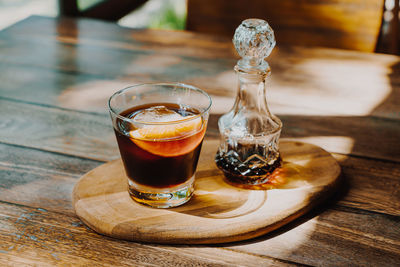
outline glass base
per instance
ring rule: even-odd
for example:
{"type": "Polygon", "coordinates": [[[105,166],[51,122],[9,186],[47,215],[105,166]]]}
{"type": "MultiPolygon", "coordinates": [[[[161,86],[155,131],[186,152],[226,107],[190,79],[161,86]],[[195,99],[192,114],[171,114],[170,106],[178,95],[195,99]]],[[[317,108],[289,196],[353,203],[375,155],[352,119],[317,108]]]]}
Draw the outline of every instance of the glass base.
{"type": "Polygon", "coordinates": [[[189,201],[194,191],[194,175],[188,181],[184,183],[174,187],[164,188],[154,188],[146,186],[140,185],[128,179],[128,191],[132,199],[139,203],[150,206],[156,208],[169,208],[178,206],[183,204],[189,201]]]}

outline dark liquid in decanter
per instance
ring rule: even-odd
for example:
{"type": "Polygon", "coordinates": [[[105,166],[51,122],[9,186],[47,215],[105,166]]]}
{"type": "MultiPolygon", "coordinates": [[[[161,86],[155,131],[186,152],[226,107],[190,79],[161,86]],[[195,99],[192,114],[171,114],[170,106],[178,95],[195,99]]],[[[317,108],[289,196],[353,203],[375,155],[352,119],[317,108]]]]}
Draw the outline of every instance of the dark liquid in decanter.
{"type": "Polygon", "coordinates": [[[230,182],[239,184],[256,185],[268,182],[271,175],[276,169],[280,167],[282,161],[279,153],[275,153],[270,151],[272,155],[269,155],[268,160],[261,156],[264,148],[256,147],[252,144],[242,144],[238,143],[234,149],[228,146],[228,153],[217,153],[215,160],[217,165],[223,172],[230,182]],[[244,161],[241,159],[247,159],[244,161]]]}

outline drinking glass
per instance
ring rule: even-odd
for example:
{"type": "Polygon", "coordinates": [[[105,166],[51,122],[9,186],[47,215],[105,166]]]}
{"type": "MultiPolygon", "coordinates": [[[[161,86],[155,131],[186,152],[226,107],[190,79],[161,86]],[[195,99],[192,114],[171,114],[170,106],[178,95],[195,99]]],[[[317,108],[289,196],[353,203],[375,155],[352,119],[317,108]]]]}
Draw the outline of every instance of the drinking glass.
{"type": "Polygon", "coordinates": [[[121,90],[111,96],[108,103],[111,117],[120,153],[128,180],[128,190],[131,198],[140,203],[159,208],[175,207],[187,202],[193,194],[195,173],[203,139],[205,134],[211,103],[211,99],[207,93],[193,86],[180,83],[146,83],[132,86],[121,90]]]}

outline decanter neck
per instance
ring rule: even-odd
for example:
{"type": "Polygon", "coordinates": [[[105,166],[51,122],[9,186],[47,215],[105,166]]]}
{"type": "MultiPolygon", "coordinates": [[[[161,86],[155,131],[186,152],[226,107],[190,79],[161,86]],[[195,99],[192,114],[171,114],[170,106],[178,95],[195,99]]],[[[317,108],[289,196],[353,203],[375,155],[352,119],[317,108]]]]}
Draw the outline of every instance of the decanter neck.
{"type": "Polygon", "coordinates": [[[235,70],[238,76],[239,84],[238,94],[235,102],[234,109],[236,111],[243,110],[259,112],[270,114],[267,104],[266,97],[266,79],[270,74],[270,70],[269,65],[267,68],[261,69],[252,68],[250,69],[242,69],[239,65],[235,65],[235,70]]]}

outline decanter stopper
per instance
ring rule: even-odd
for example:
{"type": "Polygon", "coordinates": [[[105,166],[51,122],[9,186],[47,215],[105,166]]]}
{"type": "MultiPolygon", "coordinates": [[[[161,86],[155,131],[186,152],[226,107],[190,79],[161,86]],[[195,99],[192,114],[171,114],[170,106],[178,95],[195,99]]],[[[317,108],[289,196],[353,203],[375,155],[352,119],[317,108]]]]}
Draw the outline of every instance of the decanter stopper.
{"type": "Polygon", "coordinates": [[[266,70],[268,67],[268,63],[264,59],[269,56],[276,43],[273,30],[266,21],[259,19],[247,19],[242,22],[240,26],[236,29],[233,40],[234,45],[237,52],[243,59],[239,60],[237,66],[241,69],[245,70],[254,68],[262,70],[266,70]]]}
{"type": "Polygon", "coordinates": [[[234,105],[231,110],[220,118],[218,124],[221,137],[221,142],[216,157],[216,164],[224,173],[228,181],[235,184],[256,185],[268,182],[272,174],[281,164],[281,159],[279,151],[279,140],[282,124],[278,118],[270,113],[267,103],[265,81],[270,73],[269,65],[265,60],[269,55],[276,44],[273,31],[266,21],[259,19],[247,19],[236,29],[233,41],[238,54],[242,57],[234,68],[238,76],[239,84],[238,92],[234,105]]]}

